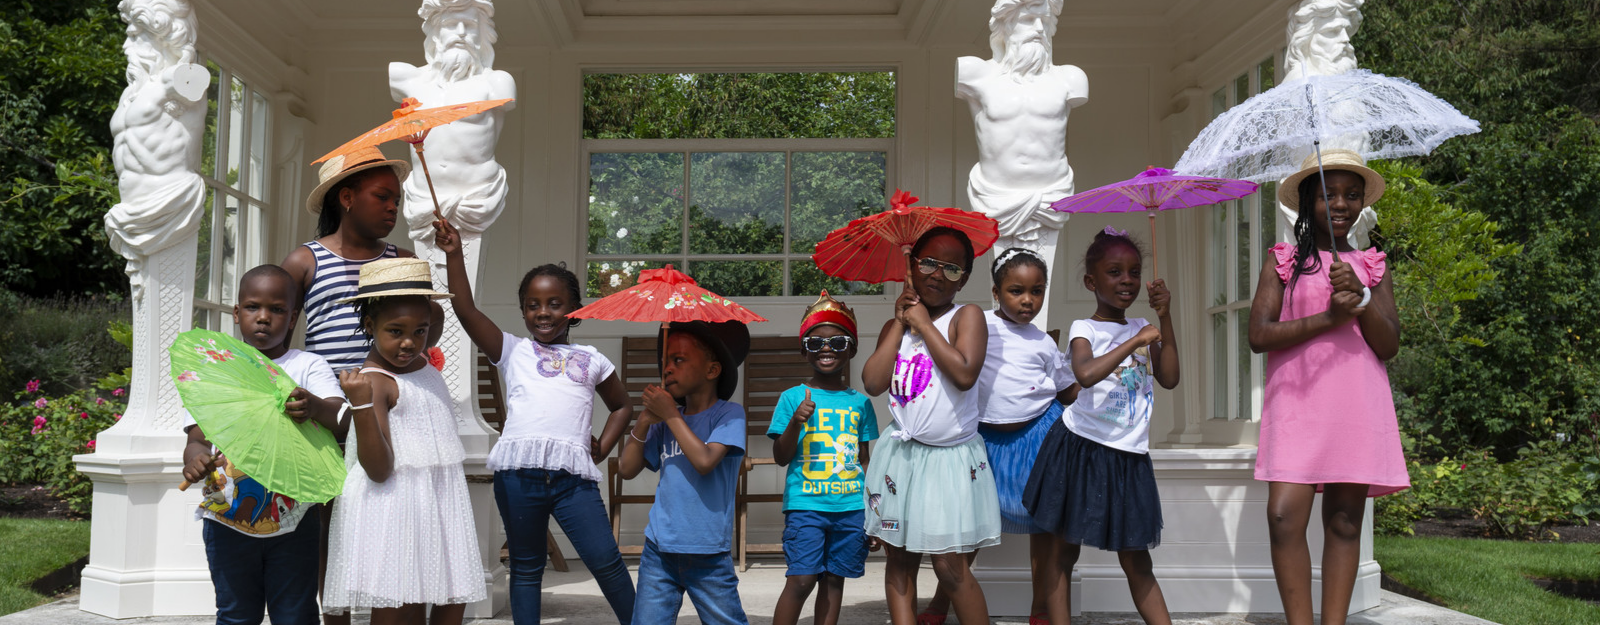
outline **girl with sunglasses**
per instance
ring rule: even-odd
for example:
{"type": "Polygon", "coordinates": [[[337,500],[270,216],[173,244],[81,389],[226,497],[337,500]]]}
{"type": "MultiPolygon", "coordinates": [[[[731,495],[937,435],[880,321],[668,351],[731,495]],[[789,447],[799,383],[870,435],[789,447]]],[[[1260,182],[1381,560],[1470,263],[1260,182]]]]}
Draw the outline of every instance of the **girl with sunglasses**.
{"type": "MultiPolygon", "coordinates": [[[[1048,276],[1045,260],[1032,250],[1015,246],[998,253],[992,266],[992,293],[997,305],[984,315],[988,331],[987,353],[978,385],[979,432],[995,476],[1003,533],[1028,535],[1033,585],[1030,625],[1068,622],[1068,579],[1055,562],[1061,548],[1053,535],[1036,524],[1020,500],[1045,435],[1061,417],[1065,405],[1075,401],[1078,389],[1068,360],[1052,337],[1032,322],[1043,306],[1048,276]]],[[[941,589],[918,617],[918,625],[943,625],[950,600],[941,589]]]]}
{"type": "Polygon", "coordinates": [[[967,553],[1000,543],[1001,523],[994,475],[977,430],[979,417],[977,384],[984,366],[989,333],[980,307],[954,305],[954,298],[967,281],[975,254],[970,239],[958,230],[940,227],[929,230],[913,246],[908,260],[906,288],[895,303],[895,317],[884,325],[876,348],[865,365],[862,376],[868,393],[875,396],[889,391],[894,427],[880,444],[867,471],[866,533],[887,550],[885,588],[891,619],[897,625],[912,625],[916,619],[916,577],[923,554],[932,554],[934,571],[941,588],[949,594],[961,623],[987,623],[988,613],[983,592],[969,570],[967,553]]]}

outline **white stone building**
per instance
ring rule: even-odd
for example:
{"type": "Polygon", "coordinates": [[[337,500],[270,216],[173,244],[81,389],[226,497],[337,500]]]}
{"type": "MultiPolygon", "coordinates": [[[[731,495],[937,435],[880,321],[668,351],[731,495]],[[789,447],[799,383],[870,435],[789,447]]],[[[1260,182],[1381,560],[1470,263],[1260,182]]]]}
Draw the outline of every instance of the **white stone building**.
{"type": "MultiPolygon", "coordinates": [[[[866,151],[884,154],[886,194],[904,188],[933,206],[967,206],[967,176],[978,156],[971,117],[954,92],[956,58],[989,55],[988,0],[499,0],[495,68],[511,73],[519,87],[517,108],[507,114],[496,157],[511,179],[506,209],[485,236],[477,289],[479,305],[506,328],[520,327],[511,288],[532,265],[561,261],[581,272],[588,264],[589,163],[596,153],[866,151]],[[582,78],[589,73],[892,71],[899,95],[890,139],[590,140],[582,138],[582,78]]],[[[310,161],[390,115],[389,62],[422,63],[417,3],[392,0],[279,0],[272,2],[196,2],[199,54],[221,81],[215,170],[202,172],[217,207],[203,224],[215,244],[205,248],[188,321],[224,329],[238,273],[259,263],[276,262],[314,234],[314,218],[300,208],[316,180],[310,161]]],[[[1253,278],[1284,225],[1272,205],[1250,200],[1160,215],[1157,237],[1162,273],[1173,291],[1184,375],[1178,390],[1159,392],[1151,445],[1167,521],[1163,546],[1152,553],[1172,611],[1279,611],[1268,552],[1264,485],[1251,480],[1264,358],[1249,353],[1243,334],[1253,278]]],[[[1092,87],[1089,101],[1074,111],[1068,130],[1068,149],[1080,191],[1130,177],[1149,165],[1170,166],[1210,117],[1258,91],[1282,71],[1289,0],[1076,0],[1066,3],[1054,41],[1054,62],[1082,67],[1092,87]]],[[[134,432],[139,441],[78,458],[96,483],[93,547],[83,584],[82,609],[114,617],[210,613],[214,608],[198,522],[189,514],[199,493],[178,493],[181,433],[134,432]]],[[[1052,328],[1093,312],[1093,297],[1079,286],[1083,249],[1094,232],[1109,224],[1148,239],[1145,216],[1137,214],[1077,216],[1067,222],[1053,271],[1052,328]]],[[[1075,575],[1074,609],[1084,611],[1131,611],[1121,572],[1112,555],[1086,550],[1075,575]]],[[[811,295],[754,297],[729,294],[772,321],[751,327],[753,335],[792,335],[811,295]]],[[[654,333],[642,324],[590,321],[572,335],[620,360],[621,338],[654,333]]],[[[1001,567],[986,572],[991,607],[1024,606],[1028,591],[1026,570],[1001,567]]],[[[890,314],[891,296],[849,296],[866,332],[875,331],[890,314]]],[[[1377,605],[1378,568],[1366,548],[1352,610],[1377,605]]],[[[753,512],[751,533],[757,542],[777,542],[783,518],[774,505],[753,512]]],[[[977,271],[961,299],[988,306],[987,272],[977,271]]],[[[504,606],[503,567],[494,581],[503,590],[468,614],[485,615],[504,606]]],[[[780,473],[756,473],[755,488],[775,493],[783,487],[780,473]]],[[[639,543],[644,515],[634,511],[623,531],[625,542],[639,543]]],[[[498,524],[491,496],[483,490],[474,511],[498,524]]],[[[391,157],[406,158],[398,142],[384,147],[391,157]]],[[[391,239],[412,248],[401,225],[391,239]]],[[[1320,528],[1313,524],[1312,549],[1320,550],[1320,528]]]]}

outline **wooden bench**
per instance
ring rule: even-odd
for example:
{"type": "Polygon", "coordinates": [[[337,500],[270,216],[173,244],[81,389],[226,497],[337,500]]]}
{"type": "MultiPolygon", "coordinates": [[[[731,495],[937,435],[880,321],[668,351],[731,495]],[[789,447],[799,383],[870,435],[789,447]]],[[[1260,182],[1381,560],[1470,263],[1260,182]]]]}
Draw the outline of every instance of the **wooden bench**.
{"type": "MultiPolygon", "coordinates": [[[[660,383],[659,366],[656,351],[657,338],[653,336],[645,337],[627,337],[623,339],[623,356],[617,367],[617,372],[631,400],[636,402],[634,407],[636,418],[644,412],[644,406],[638,403],[646,386],[660,383]]],[[[620,463],[618,457],[608,459],[606,475],[608,495],[608,509],[614,536],[618,543],[620,552],[625,555],[640,555],[643,550],[643,545],[623,545],[620,539],[623,505],[653,505],[655,498],[653,490],[647,494],[632,494],[625,492],[625,481],[620,474],[620,463]]]]}

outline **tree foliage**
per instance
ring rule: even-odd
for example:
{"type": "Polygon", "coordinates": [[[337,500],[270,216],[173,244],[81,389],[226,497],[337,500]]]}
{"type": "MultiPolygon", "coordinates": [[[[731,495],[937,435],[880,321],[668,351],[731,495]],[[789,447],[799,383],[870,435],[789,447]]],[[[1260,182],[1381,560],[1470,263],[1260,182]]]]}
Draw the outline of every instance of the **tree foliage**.
{"type": "MultiPolygon", "coordinates": [[[[1415,352],[1397,361],[1403,425],[1454,446],[1497,446],[1504,454],[1517,445],[1559,433],[1572,437],[1592,435],[1590,415],[1600,412],[1600,315],[1600,246],[1594,237],[1600,224],[1600,39],[1600,2],[1567,0],[1394,0],[1364,6],[1365,20],[1355,42],[1363,65],[1384,74],[1406,77],[1450,102],[1482,124],[1482,133],[1450,140],[1430,156],[1413,160],[1447,205],[1498,223],[1497,231],[1468,223],[1442,224],[1463,232],[1496,277],[1491,281],[1471,280],[1450,290],[1476,294],[1441,309],[1436,294],[1422,293],[1410,305],[1427,305],[1455,320],[1439,342],[1407,333],[1407,348],[1415,352]],[[1485,234],[1518,246],[1521,253],[1497,254],[1481,239],[1485,234]]],[[[1397,277],[1404,273],[1405,258],[1396,262],[1397,277]]],[[[1406,247],[1402,234],[1390,233],[1398,245],[1406,247]]]]}
{"type": "Polygon", "coordinates": [[[110,148],[112,141],[108,125],[123,85],[124,63],[120,48],[124,31],[113,0],[51,0],[47,2],[0,0],[0,286],[35,295],[121,292],[126,288],[121,259],[107,245],[102,219],[117,197],[110,148]]]}

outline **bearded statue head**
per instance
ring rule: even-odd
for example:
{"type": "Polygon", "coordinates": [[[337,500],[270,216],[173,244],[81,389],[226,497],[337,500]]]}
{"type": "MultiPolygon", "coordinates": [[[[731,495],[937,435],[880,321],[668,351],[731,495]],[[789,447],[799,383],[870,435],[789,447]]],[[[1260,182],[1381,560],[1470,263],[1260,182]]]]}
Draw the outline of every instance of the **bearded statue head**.
{"type": "Polygon", "coordinates": [[[132,82],[156,74],[173,65],[192,63],[196,60],[195,45],[197,22],[192,9],[185,0],[121,0],[118,6],[120,17],[128,25],[123,49],[128,58],[128,80],[132,82]]]}
{"type": "Polygon", "coordinates": [[[492,69],[494,57],[493,45],[497,40],[497,33],[493,24],[494,8],[491,0],[424,0],[418,12],[423,21],[423,29],[426,35],[424,46],[425,60],[444,78],[454,82],[492,69]]]}
{"type": "Polygon", "coordinates": [[[1059,14],[1063,6],[1063,0],[997,0],[992,9],[989,24],[991,34],[989,39],[994,61],[1001,65],[1005,73],[1017,76],[1030,76],[1046,72],[1052,65],[1052,40],[1056,30],[1059,14]]]}
{"type": "Polygon", "coordinates": [[[1355,69],[1357,62],[1351,38],[1360,26],[1362,18],[1360,9],[1365,0],[1305,0],[1291,10],[1289,16],[1285,68],[1287,77],[1310,75],[1332,75],[1355,69]]]}

